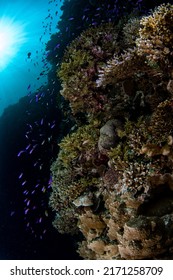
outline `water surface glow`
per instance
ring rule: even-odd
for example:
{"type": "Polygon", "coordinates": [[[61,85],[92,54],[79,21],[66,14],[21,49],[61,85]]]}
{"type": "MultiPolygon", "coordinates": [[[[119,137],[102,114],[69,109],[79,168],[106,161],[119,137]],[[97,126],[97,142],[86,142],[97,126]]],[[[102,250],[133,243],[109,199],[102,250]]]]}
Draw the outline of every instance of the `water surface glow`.
{"type": "Polygon", "coordinates": [[[28,85],[32,84],[29,91],[34,92],[41,86],[47,84],[47,75],[39,75],[47,65],[45,66],[46,53],[45,49],[46,45],[52,34],[57,32],[56,26],[62,13],[60,9],[62,2],[58,0],[54,1],[44,0],[46,1],[39,0],[35,1],[31,0],[24,1],[18,0],[12,1],[14,0],[5,1],[7,0],[1,0],[0,3],[0,117],[9,105],[12,105],[19,101],[21,97],[28,95],[28,85]],[[30,57],[27,53],[31,53],[30,57]],[[54,12],[58,10],[57,14],[54,12]]]}
{"type": "Polygon", "coordinates": [[[25,30],[25,26],[24,24],[20,22],[16,22],[15,19],[6,17],[2,17],[1,19],[0,17],[0,71],[2,71],[6,68],[13,58],[17,55],[20,50],[22,46],[27,40],[25,30]]]}

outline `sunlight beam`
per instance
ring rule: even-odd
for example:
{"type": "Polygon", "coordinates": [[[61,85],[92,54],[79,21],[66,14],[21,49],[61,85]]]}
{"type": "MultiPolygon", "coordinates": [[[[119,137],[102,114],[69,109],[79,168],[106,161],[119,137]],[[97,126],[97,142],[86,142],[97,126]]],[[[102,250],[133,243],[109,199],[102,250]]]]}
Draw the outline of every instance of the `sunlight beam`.
{"type": "Polygon", "coordinates": [[[26,41],[26,35],[24,31],[24,24],[22,24],[6,17],[2,17],[1,19],[0,17],[0,71],[4,70],[7,66],[9,64],[19,51],[21,47],[26,41]]]}

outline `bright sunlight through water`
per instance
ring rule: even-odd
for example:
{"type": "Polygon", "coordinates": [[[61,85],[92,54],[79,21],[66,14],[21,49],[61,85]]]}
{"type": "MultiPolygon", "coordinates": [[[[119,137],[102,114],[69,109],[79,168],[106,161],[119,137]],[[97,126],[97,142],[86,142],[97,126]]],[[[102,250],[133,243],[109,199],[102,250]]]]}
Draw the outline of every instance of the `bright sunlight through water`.
{"type": "Polygon", "coordinates": [[[10,63],[11,59],[17,54],[23,44],[26,40],[26,35],[24,30],[24,26],[21,22],[16,22],[12,19],[10,19],[6,17],[2,17],[0,20],[0,71],[4,70],[6,66],[10,63]]]}

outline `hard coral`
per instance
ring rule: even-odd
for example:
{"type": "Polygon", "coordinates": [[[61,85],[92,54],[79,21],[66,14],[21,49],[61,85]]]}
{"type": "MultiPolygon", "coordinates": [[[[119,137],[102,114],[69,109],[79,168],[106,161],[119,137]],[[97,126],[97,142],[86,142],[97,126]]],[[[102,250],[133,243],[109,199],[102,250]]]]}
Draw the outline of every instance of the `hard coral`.
{"type": "MultiPolygon", "coordinates": [[[[139,71],[140,71],[139,66],[139,65],[143,65],[143,58],[141,58],[137,55],[136,50],[135,48],[134,48],[127,51],[120,55],[114,55],[116,56],[112,59],[108,61],[106,66],[99,70],[98,80],[97,81],[97,85],[98,87],[103,86],[105,86],[109,84],[115,84],[126,79],[128,77],[130,77],[139,71]]],[[[146,68],[145,64],[143,68],[146,68]]]]}
{"type": "MultiPolygon", "coordinates": [[[[128,39],[125,30],[120,34],[125,37],[118,41],[117,30],[112,24],[103,25],[84,32],[67,49],[59,74],[63,83],[62,95],[69,100],[73,114],[84,113],[86,117],[85,122],[76,127],[76,131],[65,137],[60,144],[60,150],[58,158],[52,166],[52,194],[50,198],[50,204],[56,212],[54,226],[62,233],[82,233],[83,239],[79,244],[78,252],[84,259],[151,259],[172,258],[173,238],[173,138],[172,64],[172,33],[170,25],[172,21],[172,4],[159,6],[152,15],[141,19],[142,29],[132,28],[126,24],[132,31],[128,39]],[[133,36],[138,37],[136,42],[133,36]],[[122,45],[124,41],[124,50],[122,45]]],[[[136,27],[140,21],[135,20],[136,27]]]]}
{"type": "Polygon", "coordinates": [[[131,47],[132,49],[135,45],[136,47],[136,38],[139,37],[140,20],[140,19],[136,17],[132,17],[132,19],[131,17],[125,25],[124,24],[123,31],[123,37],[124,35],[123,41],[126,47],[131,47]]]}
{"type": "Polygon", "coordinates": [[[82,33],[78,38],[73,41],[67,49],[62,63],[58,74],[63,84],[62,94],[70,103],[71,108],[73,113],[75,114],[79,112],[88,112],[92,113],[103,109],[104,105],[107,101],[107,97],[102,92],[97,89],[95,82],[100,66],[104,64],[113,54],[119,50],[117,39],[118,33],[116,27],[111,23],[109,24],[104,24],[98,27],[92,27],[82,33]]]}
{"type": "Polygon", "coordinates": [[[76,232],[77,226],[77,222],[75,213],[75,209],[81,206],[86,206],[86,201],[88,201],[92,191],[98,183],[99,179],[101,161],[98,157],[97,146],[99,134],[98,126],[100,121],[97,121],[81,127],[76,131],[65,137],[60,144],[60,150],[58,159],[53,164],[51,169],[52,173],[52,185],[53,191],[50,198],[50,206],[58,212],[55,218],[54,226],[61,232],[69,232],[73,233],[76,232]],[[83,203],[82,200],[82,195],[83,197],[83,203]],[[84,196],[85,198],[85,204],[84,201],[84,196]]]}
{"type": "Polygon", "coordinates": [[[139,31],[139,37],[136,41],[139,55],[145,55],[148,61],[148,63],[152,65],[157,64],[162,67],[166,67],[170,63],[172,66],[173,46],[173,35],[172,31],[173,19],[173,5],[169,4],[163,4],[154,10],[155,11],[150,15],[141,19],[140,23],[142,26],[139,31]]]}
{"type": "Polygon", "coordinates": [[[171,99],[167,100],[164,100],[166,101],[160,103],[152,116],[150,124],[149,131],[151,131],[152,136],[152,140],[151,138],[150,141],[159,143],[167,141],[169,136],[173,134],[173,100],[171,99]]]}
{"type": "Polygon", "coordinates": [[[172,181],[173,164],[168,155],[157,155],[150,156],[146,153],[141,154],[141,149],[144,144],[149,142],[152,137],[151,131],[149,129],[153,118],[140,120],[137,123],[127,121],[124,127],[125,130],[123,134],[122,143],[126,148],[127,156],[121,150],[114,152],[114,147],[109,153],[109,158],[108,167],[100,183],[100,190],[102,190],[102,206],[97,214],[93,212],[93,206],[89,209],[85,209],[79,216],[80,226],[79,226],[87,241],[83,243],[79,246],[79,252],[84,258],[105,259],[131,259],[160,258],[163,254],[169,256],[169,249],[173,244],[173,236],[167,226],[167,221],[172,228],[171,224],[173,212],[173,179],[172,181]],[[101,231],[99,225],[103,225],[101,231]],[[88,222],[87,217],[89,218],[90,222],[88,222]],[[109,252],[108,247],[111,248],[109,252]]]}

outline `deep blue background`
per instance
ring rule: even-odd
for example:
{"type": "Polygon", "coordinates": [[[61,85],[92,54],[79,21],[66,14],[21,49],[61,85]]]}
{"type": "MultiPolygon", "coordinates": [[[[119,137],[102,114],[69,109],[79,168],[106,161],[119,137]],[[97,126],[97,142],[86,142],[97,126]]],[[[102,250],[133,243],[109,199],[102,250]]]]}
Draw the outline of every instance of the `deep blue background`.
{"type": "MultiPolygon", "coordinates": [[[[49,19],[45,19],[50,13],[54,18],[54,22],[51,23],[52,28],[52,32],[56,30],[55,27],[58,17],[55,17],[55,10],[52,4],[48,4],[48,0],[39,0],[35,1],[31,0],[24,1],[14,0],[9,1],[0,0],[0,16],[6,16],[15,18],[19,21],[27,23],[26,29],[27,37],[27,41],[23,46],[17,55],[4,71],[0,72],[0,115],[9,104],[17,104],[8,108],[0,119],[0,259],[73,259],[78,258],[72,238],[60,235],[52,226],[53,217],[50,217],[45,225],[47,232],[43,240],[34,237],[32,233],[26,231],[26,222],[24,222],[24,206],[22,192],[18,177],[22,164],[26,165],[25,169],[30,168],[26,157],[26,162],[21,163],[17,157],[17,155],[24,143],[24,134],[26,131],[26,122],[34,123],[38,111],[37,104],[33,102],[30,107],[33,106],[33,117],[31,112],[26,121],[29,100],[26,96],[17,103],[20,97],[27,95],[27,86],[31,84],[32,93],[40,85],[47,81],[47,77],[43,78],[38,75],[44,69],[41,61],[45,50],[45,44],[50,37],[50,34],[44,26],[48,23],[50,24],[49,19]],[[31,55],[32,60],[26,60],[28,51],[31,55]],[[40,43],[40,36],[43,36],[43,44],[40,43]],[[37,59],[34,57],[37,50],[39,55],[37,59]],[[34,62],[38,62],[38,66],[34,67],[34,62]],[[37,80],[38,76],[41,79],[37,80]]],[[[53,115],[53,109],[50,108],[52,117],[46,116],[50,122],[53,115]]],[[[39,198],[35,197],[36,203],[40,203],[39,198]]],[[[59,5],[55,7],[60,15],[59,5]]]]}

